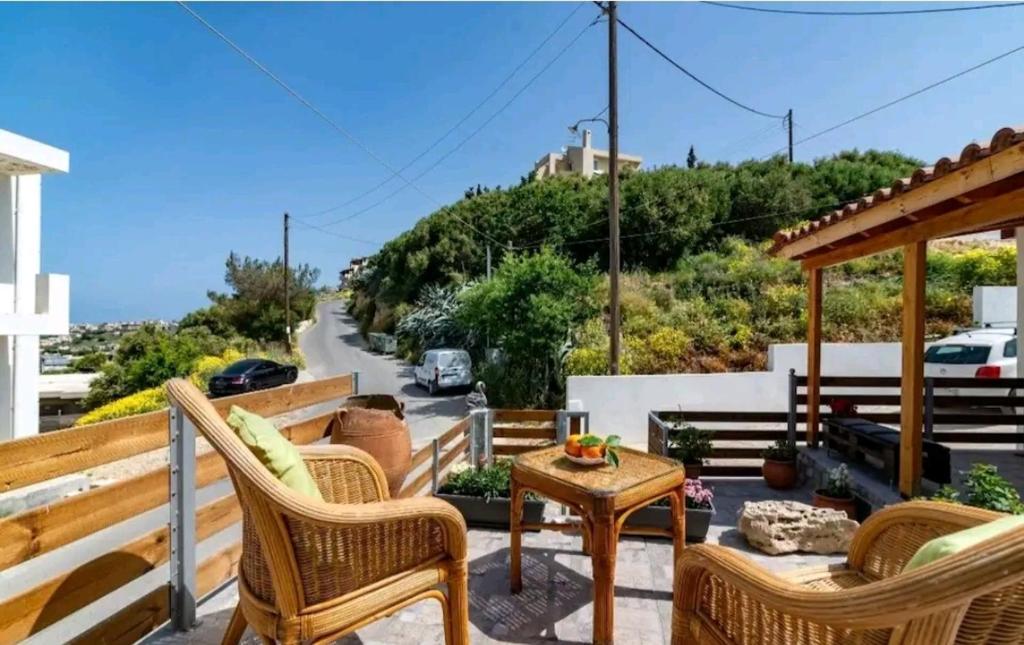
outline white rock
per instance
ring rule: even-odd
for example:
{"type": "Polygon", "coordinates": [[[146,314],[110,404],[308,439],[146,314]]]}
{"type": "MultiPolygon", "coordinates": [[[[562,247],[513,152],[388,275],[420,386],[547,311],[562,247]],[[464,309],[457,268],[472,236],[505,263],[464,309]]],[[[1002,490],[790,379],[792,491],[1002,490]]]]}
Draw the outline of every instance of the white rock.
{"type": "Polygon", "coordinates": [[[800,551],[820,554],[843,553],[847,552],[853,536],[859,526],[858,522],[849,519],[844,512],[833,509],[817,508],[797,501],[775,501],[745,502],[739,514],[738,529],[752,546],[768,554],[773,555],[800,551]]]}

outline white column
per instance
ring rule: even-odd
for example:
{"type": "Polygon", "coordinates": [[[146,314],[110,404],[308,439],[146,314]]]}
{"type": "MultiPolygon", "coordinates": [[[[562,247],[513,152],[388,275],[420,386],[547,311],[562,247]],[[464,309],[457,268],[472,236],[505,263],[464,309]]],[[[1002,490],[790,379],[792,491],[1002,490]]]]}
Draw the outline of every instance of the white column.
{"type": "MultiPolygon", "coordinates": [[[[1016,303],[1017,320],[1016,325],[1018,343],[1016,376],[1020,378],[1024,377],[1024,348],[1021,341],[1021,334],[1024,330],[1024,227],[1019,227],[1014,230],[1017,250],[1016,263],[1016,280],[1017,284],[1016,303]]],[[[1024,426],[1018,426],[1018,440],[1017,447],[1018,453],[1024,451],[1024,426]]],[[[1018,390],[1016,394],[1020,397],[1024,392],[1018,390]]],[[[1016,412],[1020,414],[1022,412],[1019,408],[1016,412]]]]}
{"type": "MultiPolygon", "coordinates": [[[[13,288],[14,280],[15,248],[15,221],[16,177],[4,175],[0,175],[0,285],[9,285],[13,288]]],[[[14,439],[13,404],[14,373],[13,354],[13,338],[8,336],[0,336],[0,441],[14,439]]],[[[13,289],[0,289],[0,313],[14,313],[13,289]]]]}
{"type": "MultiPolygon", "coordinates": [[[[40,256],[41,248],[41,175],[24,175],[16,178],[17,209],[15,251],[15,313],[30,316],[36,314],[36,278],[41,268],[40,256]]],[[[13,424],[15,438],[33,436],[39,433],[39,386],[40,356],[38,335],[18,335],[14,340],[13,424]]]]}

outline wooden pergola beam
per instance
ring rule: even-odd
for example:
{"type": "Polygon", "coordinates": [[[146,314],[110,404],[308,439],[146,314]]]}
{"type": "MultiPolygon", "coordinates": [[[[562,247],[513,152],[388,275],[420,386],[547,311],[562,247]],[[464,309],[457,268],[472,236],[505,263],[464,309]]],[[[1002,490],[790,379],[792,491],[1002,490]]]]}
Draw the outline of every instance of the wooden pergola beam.
{"type": "Polygon", "coordinates": [[[924,381],[923,364],[925,325],[926,241],[918,241],[904,246],[903,304],[902,327],[902,362],[900,412],[901,416],[899,485],[901,494],[909,498],[919,494],[922,468],[923,400],[924,381]]]}
{"type": "Polygon", "coordinates": [[[819,268],[839,264],[850,260],[868,256],[916,243],[978,230],[983,227],[993,227],[1005,222],[1019,221],[1024,210],[1024,187],[991,199],[971,204],[943,215],[913,223],[889,232],[865,238],[804,259],[802,263],[805,269],[819,268]]]}
{"type": "Polygon", "coordinates": [[[806,393],[807,397],[806,408],[807,413],[806,424],[806,444],[817,447],[818,441],[820,402],[821,349],[823,271],[819,268],[808,270],[808,309],[807,380],[806,393]]]}

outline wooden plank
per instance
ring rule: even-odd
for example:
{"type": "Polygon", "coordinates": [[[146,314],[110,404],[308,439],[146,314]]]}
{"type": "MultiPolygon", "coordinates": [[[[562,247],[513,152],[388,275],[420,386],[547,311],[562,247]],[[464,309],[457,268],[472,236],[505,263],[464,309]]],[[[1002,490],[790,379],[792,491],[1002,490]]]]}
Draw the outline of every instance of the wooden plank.
{"type": "Polygon", "coordinates": [[[412,497],[416,495],[431,483],[433,474],[432,468],[428,467],[411,482],[402,488],[397,497],[402,498],[412,497]]]}
{"type": "Polygon", "coordinates": [[[819,268],[808,270],[808,323],[807,338],[808,342],[806,398],[807,402],[806,443],[813,446],[817,446],[820,423],[821,371],[822,307],[823,271],[819,268]]]}
{"type": "Polygon", "coordinates": [[[1020,435],[1015,432],[974,432],[952,431],[937,431],[933,433],[933,440],[937,442],[944,443],[983,444],[1015,444],[1020,442],[1020,435]]]}
{"type": "Polygon", "coordinates": [[[892,231],[876,235],[850,243],[837,245],[835,249],[805,258],[802,263],[805,268],[818,268],[842,263],[850,260],[880,253],[903,246],[908,247],[927,240],[950,236],[984,226],[993,225],[1016,218],[1018,213],[1024,211],[1024,189],[1016,188],[1000,196],[966,206],[923,220],[896,228],[892,231]]]}
{"type": "Polygon", "coordinates": [[[786,430],[767,430],[745,429],[729,429],[723,430],[715,431],[714,442],[725,441],[759,441],[772,442],[781,439],[786,439],[788,435],[786,430]]]}
{"type": "Polygon", "coordinates": [[[443,471],[446,467],[454,462],[458,457],[466,454],[469,446],[469,437],[465,437],[460,441],[450,450],[439,458],[439,471],[443,471]]]}
{"type": "MultiPolygon", "coordinates": [[[[129,605],[106,620],[100,623],[71,641],[74,645],[131,645],[169,619],[169,585],[164,585],[129,605]]],[[[208,558],[197,569],[197,591],[200,596],[207,594],[224,582],[237,574],[237,568],[241,553],[241,543],[239,542],[208,558]]]]}
{"type": "Polygon", "coordinates": [[[305,383],[295,384],[227,397],[212,400],[213,405],[222,416],[226,416],[232,405],[237,405],[262,416],[271,416],[348,396],[353,392],[352,374],[345,374],[337,376],[305,383]]]}
{"type": "Polygon", "coordinates": [[[495,444],[493,447],[493,453],[496,455],[517,455],[537,450],[550,446],[549,442],[544,444],[531,445],[525,444],[495,444]]]}
{"type": "Polygon", "coordinates": [[[711,457],[713,459],[759,459],[765,447],[722,447],[717,445],[713,447],[711,457]]]}
{"type": "Polygon", "coordinates": [[[987,389],[1000,389],[1004,388],[1009,389],[1024,388],[1024,378],[1000,378],[990,379],[966,378],[942,377],[934,379],[936,388],[987,389]]]}
{"type": "Polygon", "coordinates": [[[924,384],[923,365],[925,326],[926,243],[922,241],[904,246],[902,349],[902,368],[900,443],[900,492],[906,499],[918,495],[920,490],[923,428],[923,388],[924,384]]]}
{"type": "Polygon", "coordinates": [[[31,437],[0,443],[0,492],[12,490],[67,474],[76,472],[163,447],[168,444],[168,414],[166,409],[140,415],[51,432],[31,437]]]}
{"type": "MultiPolygon", "coordinates": [[[[962,395],[964,396],[934,396],[935,408],[945,408],[962,409],[974,407],[1024,407],[1024,397],[962,395]]],[[[832,398],[841,398],[857,405],[899,406],[900,402],[900,395],[876,394],[839,394],[832,396],[825,394],[825,407],[832,398]]],[[[807,395],[797,395],[797,405],[805,405],[807,401],[807,395]]]]}
{"type": "MultiPolygon", "coordinates": [[[[821,387],[837,386],[883,387],[900,388],[900,377],[876,377],[854,376],[821,376],[821,387]]],[[[806,376],[797,376],[797,386],[807,386],[807,380],[806,376]]]]}
{"type": "MultiPolygon", "coordinates": [[[[48,506],[40,507],[0,520],[0,571],[26,561],[166,503],[169,490],[169,469],[165,467],[144,474],[92,490],[60,501],[48,506]]],[[[226,476],[226,466],[218,454],[210,452],[197,457],[196,486],[203,487],[226,476]]]]}
{"type": "MultiPolygon", "coordinates": [[[[98,557],[19,595],[0,603],[0,642],[14,642],[27,638],[165,563],[169,557],[168,527],[162,527],[126,544],[117,550],[98,557]]],[[[232,493],[197,509],[197,541],[201,541],[241,520],[241,509],[236,498],[232,493]]]]}
{"type": "Polygon", "coordinates": [[[940,413],[937,411],[934,417],[935,421],[935,425],[972,425],[980,426],[999,425],[1024,425],[1024,415],[1006,415],[999,413],[952,413],[946,412],[940,413]]]}
{"type": "MultiPolygon", "coordinates": [[[[1024,144],[1013,146],[987,158],[979,163],[975,163],[936,179],[854,216],[845,219],[785,246],[778,253],[779,257],[792,258],[801,256],[827,244],[833,243],[914,213],[1020,173],[1024,167],[1024,144]]],[[[1008,211],[1008,217],[1020,211],[1008,211]]]]}
{"type": "MultiPolygon", "coordinates": [[[[1007,378],[981,379],[970,377],[959,378],[953,377],[935,377],[934,380],[936,388],[992,389],[1008,389],[1020,388],[1024,389],[1024,378],[1007,378]]],[[[822,387],[862,387],[899,388],[902,380],[898,377],[822,376],[821,381],[822,387]]],[[[798,386],[807,386],[807,376],[797,376],[798,386]]]]}
{"type": "Polygon", "coordinates": [[[702,467],[702,477],[762,477],[760,465],[743,466],[731,465],[706,465],[702,467]]]}
{"type": "Polygon", "coordinates": [[[556,432],[555,428],[543,427],[503,426],[495,426],[493,432],[493,438],[539,439],[555,440],[556,432]]]}
{"type": "MultiPolygon", "coordinates": [[[[715,422],[724,423],[728,422],[743,423],[786,423],[788,419],[788,411],[692,411],[659,411],[654,413],[662,422],[681,421],[688,423],[707,422],[715,422]]],[[[798,419],[802,422],[805,418],[798,419]]]]}
{"type": "Polygon", "coordinates": [[[431,444],[427,444],[419,450],[413,454],[410,468],[410,472],[431,459],[433,450],[431,444]]]}
{"type": "Polygon", "coordinates": [[[329,434],[331,420],[334,418],[334,412],[328,412],[285,425],[279,428],[280,432],[293,443],[301,445],[312,443],[321,439],[329,434]]]}
{"type": "Polygon", "coordinates": [[[526,410],[496,409],[494,412],[494,419],[495,423],[508,422],[554,422],[556,419],[556,411],[552,410],[526,410]]]}
{"type": "Polygon", "coordinates": [[[456,438],[464,435],[469,432],[470,423],[470,419],[467,417],[458,422],[447,431],[441,435],[438,439],[439,444],[442,448],[456,438]]]}

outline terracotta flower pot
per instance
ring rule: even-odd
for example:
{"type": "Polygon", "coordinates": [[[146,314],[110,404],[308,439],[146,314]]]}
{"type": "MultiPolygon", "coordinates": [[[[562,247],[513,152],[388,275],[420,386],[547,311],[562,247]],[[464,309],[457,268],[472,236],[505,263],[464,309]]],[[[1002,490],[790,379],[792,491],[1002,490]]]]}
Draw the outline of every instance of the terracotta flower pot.
{"type": "Polygon", "coordinates": [[[766,483],[769,487],[774,489],[785,490],[793,488],[796,484],[798,475],[795,461],[780,461],[765,459],[762,468],[762,473],[766,483]]]}
{"type": "Polygon", "coordinates": [[[351,445],[367,452],[375,458],[381,466],[387,479],[390,495],[397,495],[411,467],[411,439],[402,411],[403,406],[393,397],[385,395],[370,395],[359,397],[352,397],[337,410],[331,424],[331,443],[351,445]]]}
{"type": "Polygon", "coordinates": [[[684,463],[685,477],[691,479],[699,479],[701,475],[703,463],[699,462],[697,463],[684,463]]]}
{"type": "Polygon", "coordinates": [[[849,519],[856,520],[857,516],[856,502],[854,497],[837,498],[828,496],[822,488],[814,492],[812,496],[812,505],[821,508],[829,508],[839,510],[845,512],[849,519]]]}

